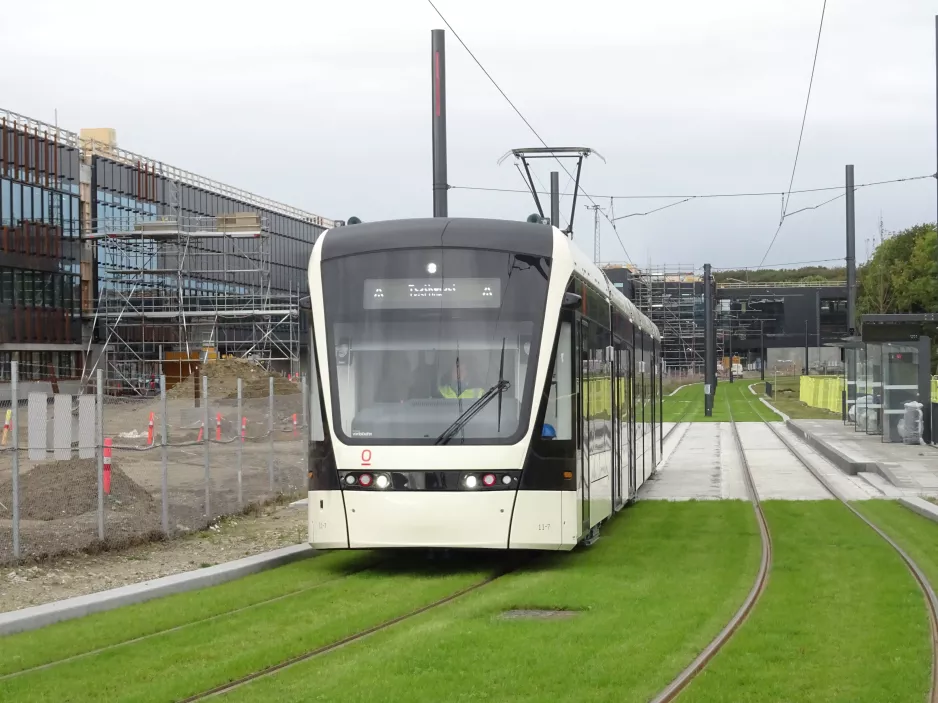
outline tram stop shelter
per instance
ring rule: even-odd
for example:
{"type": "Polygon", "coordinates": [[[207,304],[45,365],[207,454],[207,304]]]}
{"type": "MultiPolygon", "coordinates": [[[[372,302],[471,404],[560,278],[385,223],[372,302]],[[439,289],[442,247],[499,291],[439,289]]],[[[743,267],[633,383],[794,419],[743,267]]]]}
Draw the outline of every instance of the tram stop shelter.
{"type": "Polygon", "coordinates": [[[846,425],[853,425],[855,432],[881,436],[883,442],[904,442],[906,438],[905,427],[906,403],[916,401],[922,405],[922,438],[927,444],[933,441],[931,390],[931,334],[938,326],[938,314],[868,314],[861,317],[861,335],[844,338],[842,345],[844,349],[845,389],[842,415],[846,425]]]}

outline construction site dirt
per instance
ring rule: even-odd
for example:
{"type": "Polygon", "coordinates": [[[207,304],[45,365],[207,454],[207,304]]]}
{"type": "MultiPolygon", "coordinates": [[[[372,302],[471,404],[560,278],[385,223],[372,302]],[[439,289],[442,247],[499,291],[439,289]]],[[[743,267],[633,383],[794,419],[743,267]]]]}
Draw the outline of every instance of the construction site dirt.
{"type": "MultiPolygon", "coordinates": [[[[19,504],[21,557],[28,560],[44,559],[85,549],[113,547],[200,530],[219,517],[238,513],[251,504],[264,504],[280,496],[301,497],[306,494],[305,431],[301,384],[275,375],[275,396],[269,398],[269,374],[246,362],[226,364],[224,374],[209,374],[209,399],[192,397],[196,379],[189,379],[168,392],[165,406],[159,397],[137,398],[105,396],[103,407],[104,437],[111,441],[110,492],[104,495],[104,541],[100,540],[98,512],[98,462],[96,458],[77,459],[77,441],[72,441],[70,460],[54,461],[55,438],[51,436],[42,458],[30,457],[23,440],[29,433],[26,405],[19,409],[19,504]],[[241,375],[243,392],[240,415],[237,398],[237,378],[241,375]],[[166,533],[163,529],[164,464],[166,491],[166,533]],[[161,439],[164,414],[167,432],[165,448],[161,439]]],[[[12,450],[0,451],[0,565],[13,561],[12,512],[12,450]]]]}

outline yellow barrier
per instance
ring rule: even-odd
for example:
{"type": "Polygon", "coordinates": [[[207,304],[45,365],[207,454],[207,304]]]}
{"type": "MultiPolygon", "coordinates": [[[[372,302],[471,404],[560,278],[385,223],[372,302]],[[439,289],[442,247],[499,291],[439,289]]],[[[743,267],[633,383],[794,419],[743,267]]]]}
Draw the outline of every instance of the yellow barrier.
{"type": "Polygon", "coordinates": [[[844,378],[837,376],[800,376],[799,399],[806,404],[812,407],[822,408],[837,413],[841,413],[841,395],[844,388],[844,378]]]}

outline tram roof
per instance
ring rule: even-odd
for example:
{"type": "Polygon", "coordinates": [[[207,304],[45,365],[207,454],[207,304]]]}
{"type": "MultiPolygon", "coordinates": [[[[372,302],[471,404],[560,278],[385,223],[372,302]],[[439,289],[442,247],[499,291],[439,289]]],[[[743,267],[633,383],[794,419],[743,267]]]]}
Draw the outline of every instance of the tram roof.
{"type": "Polygon", "coordinates": [[[438,247],[458,242],[459,247],[502,250],[547,257],[552,255],[553,242],[552,227],[548,225],[497,219],[475,218],[416,218],[363,223],[331,230],[323,243],[321,257],[325,260],[359,253],[395,249],[438,247]]]}
{"type": "MultiPolygon", "coordinates": [[[[327,260],[355,254],[398,249],[427,248],[458,244],[458,247],[508,251],[536,256],[555,257],[553,227],[549,225],[490,218],[412,218],[362,223],[330,230],[322,243],[321,260],[327,260]]],[[[640,328],[657,339],[661,338],[660,331],[631,301],[612,285],[607,276],[580,251],[572,241],[566,240],[573,256],[580,268],[593,269],[592,274],[606,287],[609,297],[636,319],[640,328]]]]}

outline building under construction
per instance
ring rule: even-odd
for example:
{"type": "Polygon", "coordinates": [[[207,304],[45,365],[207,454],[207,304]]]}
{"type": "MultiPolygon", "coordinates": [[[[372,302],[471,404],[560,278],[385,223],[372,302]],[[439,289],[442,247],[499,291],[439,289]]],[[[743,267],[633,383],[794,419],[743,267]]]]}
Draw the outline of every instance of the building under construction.
{"type": "Polygon", "coordinates": [[[0,248],[4,253],[0,274],[0,381],[11,360],[18,360],[23,380],[74,379],[86,384],[102,368],[110,393],[150,393],[161,371],[170,383],[189,373],[198,360],[223,355],[248,357],[267,368],[289,373],[299,371],[306,325],[298,302],[306,294],[308,259],[317,236],[336,222],[119,148],[114,129],[94,129],[73,133],[0,109],[0,248]],[[65,326],[48,322],[63,318],[65,326]]]}
{"type": "Polygon", "coordinates": [[[702,373],[704,366],[704,291],[702,275],[698,274],[693,266],[688,265],[662,266],[641,270],[632,265],[619,265],[611,264],[603,267],[613,284],[636,303],[637,307],[658,327],[662,335],[662,358],[666,372],[702,373]]]}

